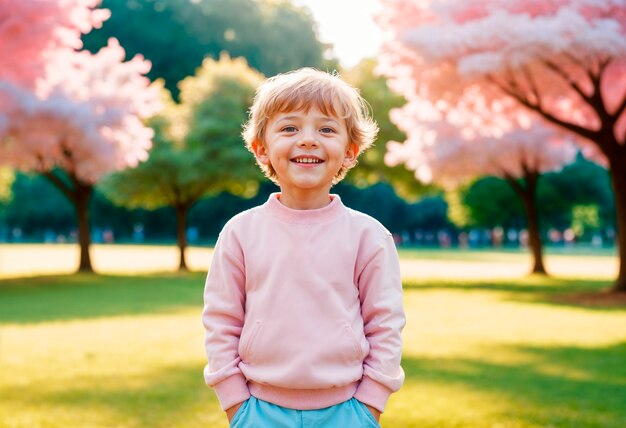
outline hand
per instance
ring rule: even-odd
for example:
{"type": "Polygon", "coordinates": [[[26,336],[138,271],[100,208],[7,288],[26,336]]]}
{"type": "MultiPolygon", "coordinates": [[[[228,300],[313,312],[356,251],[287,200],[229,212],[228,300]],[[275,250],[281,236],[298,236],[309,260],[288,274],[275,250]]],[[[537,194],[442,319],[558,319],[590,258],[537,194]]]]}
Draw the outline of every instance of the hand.
{"type": "Polygon", "coordinates": [[[375,408],[369,405],[364,403],[367,408],[372,414],[378,423],[379,421],[380,423],[381,412],[375,408]]]}
{"type": "Polygon", "coordinates": [[[231,407],[225,411],[228,419],[229,424],[231,422],[234,416],[242,405],[244,403],[242,402],[240,403],[235,405],[231,407]]]}

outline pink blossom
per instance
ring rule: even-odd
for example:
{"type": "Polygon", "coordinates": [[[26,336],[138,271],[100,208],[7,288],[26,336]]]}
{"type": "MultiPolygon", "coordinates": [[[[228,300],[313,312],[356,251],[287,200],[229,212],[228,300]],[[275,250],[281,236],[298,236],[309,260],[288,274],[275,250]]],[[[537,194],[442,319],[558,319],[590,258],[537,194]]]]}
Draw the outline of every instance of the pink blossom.
{"type": "Polygon", "coordinates": [[[518,178],[523,177],[526,171],[543,172],[557,170],[574,159],[577,151],[572,137],[555,127],[547,125],[534,115],[518,111],[510,99],[506,104],[486,104],[486,100],[476,97],[471,104],[460,105],[453,109],[439,110],[424,100],[414,99],[403,107],[392,111],[391,120],[408,135],[406,142],[388,142],[385,162],[391,166],[403,164],[409,169],[415,171],[416,178],[424,182],[435,182],[446,187],[452,187],[482,175],[518,178]]]}
{"type": "Polygon", "coordinates": [[[37,78],[42,75],[44,63],[60,50],[77,49],[82,48],[81,35],[101,26],[111,14],[107,9],[93,9],[100,4],[100,0],[0,0],[0,80],[6,80],[27,86],[31,86],[37,78]]]}
{"type": "Polygon", "coordinates": [[[3,162],[22,169],[43,172],[58,166],[86,183],[95,183],[103,174],[130,166],[146,159],[153,135],[152,129],[144,125],[142,119],[156,113],[160,107],[159,92],[144,75],[150,69],[150,63],[138,56],[124,63],[124,52],[116,40],[110,39],[108,45],[95,54],[84,51],[65,51],[51,59],[47,65],[44,77],[36,82],[34,92],[6,82],[0,84],[0,131],[1,140],[0,155],[3,162]]]}
{"type": "MultiPolygon", "coordinates": [[[[436,0],[382,0],[383,6],[377,22],[386,33],[392,35],[384,46],[377,71],[390,78],[390,87],[409,99],[426,98],[433,103],[444,102],[450,109],[469,100],[468,87],[490,102],[505,99],[516,93],[558,120],[593,131],[600,129],[601,119],[593,106],[603,105],[611,115],[623,104],[626,94],[626,0],[468,0],[458,1],[436,0]],[[600,76],[600,101],[589,101],[595,92],[595,76],[600,76]]],[[[626,120],[622,114],[613,130],[617,139],[623,145],[626,137],[626,120]]],[[[605,155],[598,149],[585,147],[585,152],[592,152],[596,159],[606,163],[605,155]]]]}

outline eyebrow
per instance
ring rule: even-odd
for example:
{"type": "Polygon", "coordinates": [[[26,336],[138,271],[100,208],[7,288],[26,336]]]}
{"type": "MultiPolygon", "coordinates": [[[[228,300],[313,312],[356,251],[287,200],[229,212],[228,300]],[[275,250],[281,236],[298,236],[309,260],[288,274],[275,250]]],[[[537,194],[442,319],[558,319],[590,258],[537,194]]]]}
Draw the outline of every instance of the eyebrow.
{"type": "MultiPolygon", "coordinates": [[[[285,121],[299,120],[302,119],[302,116],[289,115],[291,116],[287,116],[283,117],[276,121],[276,123],[279,123],[285,121]]],[[[325,121],[329,121],[333,122],[339,126],[339,122],[335,119],[329,116],[320,116],[315,118],[316,120],[325,121]]]]}

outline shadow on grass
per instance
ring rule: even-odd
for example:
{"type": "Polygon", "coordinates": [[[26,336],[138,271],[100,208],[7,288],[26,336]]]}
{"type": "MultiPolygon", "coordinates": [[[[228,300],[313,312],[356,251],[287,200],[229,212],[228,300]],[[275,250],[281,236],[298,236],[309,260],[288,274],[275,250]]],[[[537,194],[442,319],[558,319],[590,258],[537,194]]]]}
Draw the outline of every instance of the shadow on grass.
{"type": "Polygon", "coordinates": [[[506,299],[513,301],[571,307],[577,307],[589,309],[626,311],[626,295],[618,295],[607,293],[613,285],[610,281],[557,277],[545,277],[537,275],[530,275],[517,279],[487,280],[443,280],[405,281],[402,287],[406,290],[451,290],[467,292],[484,291],[503,293],[506,299]]]}
{"type": "MultiPolygon", "coordinates": [[[[418,385],[435,384],[444,388],[462,387],[467,390],[488,393],[506,404],[507,413],[497,416],[498,426],[588,427],[621,428],[626,417],[626,364],[626,342],[611,346],[594,348],[562,347],[501,347],[485,348],[485,358],[476,359],[404,357],[403,361],[408,383],[418,385]],[[499,352],[513,353],[521,356],[518,363],[497,363],[489,360],[489,356],[499,352]]],[[[37,406],[38,412],[45,414],[46,409],[62,410],[67,416],[86,412],[106,418],[101,426],[152,427],[182,426],[187,427],[214,426],[227,426],[214,394],[203,384],[201,363],[164,368],[132,377],[113,378],[105,374],[79,378],[68,384],[50,384],[7,387],[0,390],[5,405],[18,409],[27,409],[37,406]]],[[[393,427],[420,426],[420,421],[408,420],[405,414],[388,415],[387,420],[393,427]]],[[[402,399],[413,401],[415,406],[428,406],[429,396],[414,395],[402,399]]],[[[470,426],[441,423],[441,427],[470,426]]],[[[447,408],[453,414],[455,405],[451,402],[447,408]]],[[[441,415],[442,422],[454,415],[441,415]]],[[[485,411],[490,409],[490,402],[484,402],[485,411]]],[[[77,420],[72,426],[84,426],[77,420]]]]}
{"type": "Polygon", "coordinates": [[[205,273],[196,271],[195,273],[169,273],[133,276],[120,276],[81,274],[9,279],[0,281],[0,323],[31,323],[123,315],[131,315],[172,311],[193,307],[202,310],[202,295],[205,273]]]}
{"type": "Polygon", "coordinates": [[[501,416],[510,421],[521,420],[536,426],[622,428],[626,418],[626,342],[606,347],[591,348],[569,347],[501,347],[485,348],[485,359],[451,359],[441,358],[433,359],[403,358],[403,364],[407,377],[407,382],[421,383],[462,386],[470,390],[490,393],[509,403],[513,413],[501,416]],[[513,352],[522,356],[523,363],[495,363],[488,360],[488,355],[496,355],[500,352],[513,352]]]}
{"type": "MultiPolygon", "coordinates": [[[[0,323],[32,323],[115,316],[168,312],[193,308],[200,311],[202,306],[202,294],[205,272],[182,273],[171,273],[131,276],[120,276],[83,274],[35,277],[0,280],[0,323]]],[[[504,299],[533,303],[606,310],[626,310],[626,303],[596,305],[566,297],[578,294],[600,293],[611,286],[609,281],[537,277],[530,276],[515,280],[481,281],[458,281],[434,280],[405,282],[404,288],[408,290],[454,290],[466,292],[485,291],[504,293],[504,299]]]]}
{"type": "Polygon", "coordinates": [[[191,364],[186,366],[167,367],[154,372],[140,373],[133,377],[125,376],[114,377],[104,374],[99,376],[96,369],[93,376],[73,379],[69,384],[34,385],[7,387],[0,389],[4,401],[3,405],[27,411],[35,406],[35,412],[43,414],[52,409],[73,420],[71,425],[76,427],[87,426],[80,419],[80,415],[85,413],[98,419],[99,426],[150,427],[195,426],[227,426],[226,418],[220,407],[215,395],[204,383],[202,375],[203,364],[191,364]]]}

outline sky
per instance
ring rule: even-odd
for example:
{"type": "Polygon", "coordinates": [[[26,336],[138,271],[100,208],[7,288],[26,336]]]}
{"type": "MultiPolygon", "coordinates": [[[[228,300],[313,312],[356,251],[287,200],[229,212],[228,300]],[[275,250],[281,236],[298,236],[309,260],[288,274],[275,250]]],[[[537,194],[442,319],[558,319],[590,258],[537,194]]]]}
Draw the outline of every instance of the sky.
{"type": "Polygon", "coordinates": [[[372,19],[372,15],[380,6],[377,0],[292,0],[295,4],[308,7],[318,23],[319,36],[322,42],[333,43],[334,51],[343,66],[348,67],[355,66],[362,58],[375,56],[382,41],[382,34],[372,19]]]}

